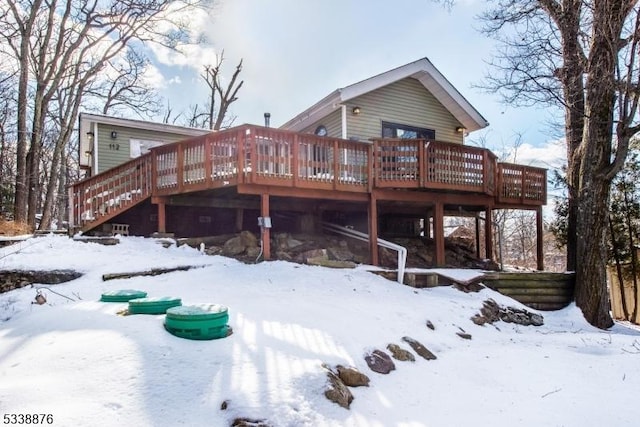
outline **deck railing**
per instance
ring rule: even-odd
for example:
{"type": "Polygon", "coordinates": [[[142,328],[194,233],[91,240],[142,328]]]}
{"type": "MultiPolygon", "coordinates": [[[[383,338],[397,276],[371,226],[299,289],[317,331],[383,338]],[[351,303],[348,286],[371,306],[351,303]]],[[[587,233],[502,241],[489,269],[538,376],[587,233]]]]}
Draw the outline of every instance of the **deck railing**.
{"type": "Polygon", "coordinates": [[[244,182],[255,184],[290,186],[300,188],[329,189],[359,192],[367,192],[369,179],[369,143],[323,137],[307,134],[301,134],[260,127],[249,127],[245,135],[245,146],[248,163],[244,170],[244,182]]]}
{"type": "Polygon", "coordinates": [[[146,199],[152,195],[152,163],[150,154],[146,154],[137,158],[97,175],[81,181],[73,185],[70,189],[70,227],[81,227],[87,224],[99,224],[106,221],[138,203],[146,199]]]}
{"type": "Polygon", "coordinates": [[[497,177],[499,189],[498,196],[498,201],[502,203],[509,203],[517,205],[540,205],[546,203],[547,187],[546,170],[544,169],[514,164],[508,163],[499,163],[497,177]]]}
{"type": "Polygon", "coordinates": [[[191,192],[240,184],[249,184],[346,191],[351,192],[367,192],[374,188],[419,188],[460,192],[470,192],[495,196],[498,203],[520,205],[538,205],[546,203],[546,169],[497,162],[496,157],[487,149],[437,141],[398,139],[379,139],[364,142],[317,136],[256,126],[246,125],[153,148],[149,153],[115,168],[75,184],[72,188],[73,224],[81,226],[104,222],[126,209],[150,196],[161,196],[191,192]]]}
{"type": "Polygon", "coordinates": [[[375,139],[373,145],[375,164],[375,187],[412,188],[424,188],[457,191],[477,192],[491,195],[495,195],[495,174],[496,158],[489,150],[452,143],[437,141],[402,139],[375,139]]]}

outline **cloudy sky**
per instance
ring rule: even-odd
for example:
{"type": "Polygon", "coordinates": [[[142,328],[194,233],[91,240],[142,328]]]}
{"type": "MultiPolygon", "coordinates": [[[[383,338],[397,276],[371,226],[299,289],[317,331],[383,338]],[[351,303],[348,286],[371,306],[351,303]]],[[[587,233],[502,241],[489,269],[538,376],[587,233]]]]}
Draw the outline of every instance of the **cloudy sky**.
{"type": "Polygon", "coordinates": [[[518,152],[518,162],[526,163],[535,158],[539,162],[557,158],[565,149],[552,141],[558,139],[558,131],[550,128],[549,123],[559,113],[533,108],[518,108],[503,104],[497,95],[486,93],[475,87],[490,70],[487,64],[495,50],[495,44],[477,31],[480,24],[476,18],[485,6],[485,2],[473,0],[460,0],[449,10],[430,0],[219,0],[208,15],[192,16],[192,24],[200,28],[211,45],[194,48],[185,56],[158,54],[158,66],[164,80],[164,96],[168,98],[176,111],[191,104],[204,103],[206,90],[199,76],[202,65],[215,62],[214,54],[224,49],[227,67],[225,73],[229,78],[240,57],[245,61],[242,76],[245,82],[231,111],[237,118],[235,124],[250,123],[262,125],[264,112],[271,112],[271,126],[279,126],[332,91],[426,56],[490,122],[489,129],[469,135],[470,143],[484,136],[487,146],[498,151],[513,144],[517,134],[521,134],[523,143],[518,152]]]}

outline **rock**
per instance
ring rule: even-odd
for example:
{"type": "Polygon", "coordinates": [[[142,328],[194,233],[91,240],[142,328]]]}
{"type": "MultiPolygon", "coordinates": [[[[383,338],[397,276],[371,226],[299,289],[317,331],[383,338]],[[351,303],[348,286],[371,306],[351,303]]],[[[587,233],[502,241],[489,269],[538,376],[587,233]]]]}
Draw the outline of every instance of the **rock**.
{"type": "Polygon", "coordinates": [[[533,325],[534,326],[539,326],[543,325],[544,321],[542,316],[538,314],[532,313],[526,310],[511,307],[507,307],[500,311],[500,319],[508,323],[514,323],[519,324],[525,326],[533,325]]]}
{"type": "Polygon", "coordinates": [[[449,234],[446,238],[447,243],[457,245],[462,247],[468,251],[473,251],[475,248],[475,235],[474,231],[470,229],[463,225],[457,227],[454,231],[449,234]]]}
{"type": "Polygon", "coordinates": [[[500,309],[499,305],[492,299],[487,299],[489,300],[484,301],[483,306],[480,311],[482,315],[486,318],[488,323],[492,323],[500,319],[499,315],[500,309]]]}
{"type": "Polygon", "coordinates": [[[331,260],[324,257],[319,257],[315,258],[307,258],[307,264],[320,266],[332,268],[355,268],[356,264],[350,261],[345,261],[331,260]]]}
{"type": "Polygon", "coordinates": [[[275,247],[276,249],[281,251],[285,251],[289,249],[289,246],[287,242],[289,238],[290,237],[288,233],[277,233],[274,237],[275,243],[275,247]]]}
{"type": "Polygon", "coordinates": [[[330,247],[326,250],[330,259],[340,261],[353,261],[354,257],[354,254],[346,248],[338,247],[330,247]]]}
{"type": "Polygon", "coordinates": [[[262,251],[260,247],[247,247],[246,251],[246,255],[251,258],[256,258],[260,255],[262,251]]]}
{"type": "Polygon", "coordinates": [[[351,367],[346,367],[339,365],[337,366],[338,376],[346,386],[352,387],[365,386],[369,386],[370,380],[368,376],[362,373],[355,368],[351,367]]]}
{"type": "MultiPolygon", "coordinates": [[[[307,259],[320,256],[337,261],[350,261],[359,264],[365,264],[370,262],[368,243],[321,233],[314,227],[309,227],[307,233],[276,232],[271,229],[271,253],[279,259],[303,263],[307,263],[307,259]]],[[[258,252],[254,248],[259,246],[260,234],[246,231],[240,233],[178,239],[178,243],[186,242],[191,245],[199,246],[203,242],[206,248],[206,253],[215,255],[220,254],[236,258],[244,262],[250,262],[256,259],[258,252]],[[232,240],[224,250],[225,244],[234,237],[241,237],[241,244],[232,240]],[[212,246],[222,248],[217,249],[212,246]]],[[[434,241],[428,237],[417,237],[410,238],[392,238],[393,241],[408,249],[407,267],[427,268],[433,267],[435,247],[434,241]]],[[[445,247],[445,259],[448,266],[455,267],[489,269],[495,270],[496,266],[487,265],[488,261],[476,259],[474,252],[448,241],[445,247]]],[[[380,265],[393,269],[397,268],[397,252],[384,248],[378,248],[380,265]]],[[[476,290],[469,286],[465,291],[476,290]]]]}
{"type": "Polygon", "coordinates": [[[541,326],[544,324],[544,320],[543,316],[526,310],[512,307],[502,307],[493,300],[489,299],[484,302],[479,314],[474,315],[471,319],[476,325],[483,325],[487,323],[491,324],[499,320],[508,323],[515,323],[523,326],[527,326],[531,325],[536,326],[541,326]]]}
{"type": "Polygon", "coordinates": [[[298,258],[299,262],[306,263],[308,259],[324,258],[328,260],[327,250],[323,249],[313,249],[300,253],[297,258],[298,258]]]}
{"type": "Polygon", "coordinates": [[[543,316],[535,313],[530,313],[530,317],[531,323],[533,326],[541,326],[544,324],[544,320],[543,316]]]}
{"type": "Polygon", "coordinates": [[[290,233],[277,233],[274,238],[276,248],[281,251],[287,251],[291,249],[294,249],[304,244],[304,242],[298,240],[293,238],[290,233]]]}
{"type": "Polygon", "coordinates": [[[0,272],[0,294],[8,291],[34,284],[58,284],[67,282],[82,277],[81,273],[70,270],[32,271],[34,270],[6,270],[0,272]]]}
{"type": "Polygon", "coordinates": [[[518,312],[513,309],[509,307],[507,307],[499,312],[500,321],[501,320],[507,323],[514,323],[526,326],[530,325],[530,321],[528,317],[524,313],[518,312]]]}
{"type": "Polygon", "coordinates": [[[383,374],[387,374],[393,370],[395,370],[395,365],[388,354],[380,350],[375,350],[370,354],[365,355],[365,360],[370,369],[375,372],[383,374]]]}
{"type": "Polygon", "coordinates": [[[214,246],[209,246],[205,248],[205,253],[208,255],[218,255],[222,253],[222,247],[213,245],[214,246]]]}
{"type": "Polygon", "coordinates": [[[488,323],[488,319],[484,316],[480,314],[476,314],[472,317],[471,318],[472,322],[477,325],[482,326],[487,323],[488,323]]]}
{"type": "Polygon", "coordinates": [[[431,250],[425,247],[420,247],[416,252],[416,256],[426,262],[427,264],[432,265],[433,263],[433,256],[431,250]]]}
{"type": "Polygon", "coordinates": [[[351,392],[343,382],[336,374],[329,370],[327,371],[328,381],[327,388],[324,393],[326,398],[331,401],[337,404],[346,409],[349,409],[350,404],[354,398],[351,392]]]}
{"type": "Polygon", "coordinates": [[[290,238],[287,242],[289,250],[290,249],[294,249],[300,246],[304,245],[304,242],[298,240],[293,238],[290,238]]]}
{"type": "Polygon", "coordinates": [[[408,343],[416,353],[422,357],[427,360],[434,360],[438,358],[423,345],[419,342],[409,337],[406,336],[401,339],[408,343]]]}
{"type": "Polygon", "coordinates": [[[73,240],[88,243],[94,243],[101,244],[107,246],[115,245],[119,244],[119,239],[115,237],[104,237],[96,236],[98,237],[84,236],[79,237],[74,237],[73,240]]]}
{"type": "Polygon", "coordinates": [[[228,407],[229,402],[228,400],[224,400],[221,405],[220,410],[226,410],[228,407]]]}
{"type": "Polygon", "coordinates": [[[277,251],[276,253],[276,257],[278,260],[289,261],[293,261],[293,259],[292,257],[288,252],[284,251],[277,251]]]}
{"type": "Polygon", "coordinates": [[[475,282],[471,282],[471,283],[464,284],[460,283],[454,283],[453,285],[456,289],[461,291],[465,293],[471,293],[471,292],[475,293],[480,292],[483,288],[484,290],[485,286],[479,283],[475,282]]]}
{"type": "Polygon", "coordinates": [[[225,241],[222,252],[226,256],[232,256],[241,254],[245,252],[247,246],[243,242],[241,236],[237,236],[225,241]]]}
{"type": "MultiPolygon", "coordinates": [[[[194,248],[198,248],[203,243],[205,247],[214,246],[218,246],[222,245],[225,241],[234,236],[232,235],[226,235],[226,237],[222,238],[224,236],[209,236],[193,237],[185,238],[171,239],[165,238],[164,241],[172,241],[178,246],[187,245],[194,248]]],[[[169,235],[173,233],[163,233],[169,235]]]]}
{"type": "Polygon", "coordinates": [[[469,334],[465,332],[456,332],[456,334],[460,337],[464,339],[471,340],[472,338],[473,337],[469,334]]]}
{"type": "Polygon", "coordinates": [[[379,247],[378,252],[379,250],[379,262],[380,266],[387,267],[391,267],[396,268],[397,266],[398,256],[396,251],[393,251],[384,247],[379,247]]]}
{"type": "Polygon", "coordinates": [[[252,419],[243,417],[234,419],[231,425],[233,427],[270,427],[265,420],[257,419],[252,419]]]}
{"type": "Polygon", "coordinates": [[[435,326],[433,324],[430,320],[427,320],[426,323],[426,325],[429,329],[434,330],[435,330],[435,326]]]}
{"type": "Polygon", "coordinates": [[[366,264],[370,262],[368,254],[367,255],[363,255],[361,254],[359,255],[355,255],[353,261],[358,264],[366,264]]]}
{"type": "Polygon", "coordinates": [[[254,248],[259,246],[258,238],[251,232],[249,231],[242,231],[239,236],[245,248],[254,248]]]}
{"type": "Polygon", "coordinates": [[[400,361],[415,361],[415,357],[412,353],[407,350],[402,348],[395,344],[390,344],[386,347],[392,354],[393,358],[400,361]]]}

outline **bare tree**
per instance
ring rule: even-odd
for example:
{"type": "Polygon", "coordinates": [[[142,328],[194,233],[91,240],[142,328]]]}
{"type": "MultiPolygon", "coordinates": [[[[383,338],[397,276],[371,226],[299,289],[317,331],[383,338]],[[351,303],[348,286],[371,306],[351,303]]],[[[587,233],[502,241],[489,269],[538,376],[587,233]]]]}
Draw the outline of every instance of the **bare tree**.
{"type": "Polygon", "coordinates": [[[222,76],[222,68],[224,61],[224,50],[220,55],[216,55],[216,60],[215,65],[208,65],[204,67],[204,73],[200,75],[207,85],[209,90],[207,99],[203,106],[200,104],[194,104],[190,105],[187,112],[182,112],[172,118],[173,111],[168,103],[164,113],[163,122],[168,123],[182,122],[186,126],[214,130],[218,130],[232,126],[236,117],[229,116],[229,108],[232,103],[238,100],[238,93],[244,82],[243,80],[238,81],[242,68],[242,59],[237,65],[231,78],[225,87],[222,76]]]}
{"type": "Polygon", "coordinates": [[[155,89],[145,78],[150,64],[149,60],[136,49],[130,48],[125,51],[124,58],[118,58],[108,62],[105,75],[109,78],[103,79],[88,90],[87,95],[95,98],[102,106],[101,113],[105,115],[123,114],[125,112],[133,112],[143,116],[152,117],[158,114],[161,109],[160,98],[155,89]]]}
{"type": "Polygon", "coordinates": [[[499,40],[504,49],[494,59],[493,77],[489,79],[489,86],[505,95],[507,99],[522,103],[545,103],[564,109],[567,146],[568,218],[567,267],[576,271],[575,301],[591,324],[602,328],[611,326],[605,271],[608,198],[612,178],[621,170],[628,151],[629,138],[639,131],[637,116],[639,79],[638,72],[638,43],[640,36],[640,24],[637,1],[608,0],[598,1],[562,0],[495,0],[483,16],[486,32],[499,40]]]}
{"type": "Polygon", "coordinates": [[[224,60],[224,50],[220,55],[216,55],[216,61],[215,65],[209,65],[205,66],[202,76],[210,90],[209,97],[207,104],[208,108],[208,128],[214,130],[218,130],[222,128],[224,122],[227,117],[229,106],[238,99],[237,95],[244,82],[243,80],[237,82],[239,76],[242,70],[243,59],[241,59],[236,68],[228,84],[225,87],[222,82],[221,70],[224,60]],[[216,111],[216,99],[218,106],[216,111]]]}
{"type": "Polygon", "coordinates": [[[12,122],[15,118],[15,108],[13,84],[13,76],[0,73],[0,215],[6,215],[13,207],[14,187],[13,183],[15,174],[15,141],[16,137],[15,128],[12,122]]]}
{"type": "Polygon", "coordinates": [[[207,111],[199,106],[199,103],[194,105],[190,105],[188,112],[184,114],[185,120],[185,124],[190,127],[208,129],[210,129],[209,125],[211,116],[207,111]]]}
{"type": "Polygon", "coordinates": [[[167,101],[167,104],[164,110],[163,114],[162,123],[167,124],[176,124],[177,122],[180,118],[182,114],[180,113],[174,116],[173,117],[174,112],[169,101],[167,101]]]}
{"type": "MultiPolygon", "coordinates": [[[[172,17],[179,16],[181,12],[197,6],[201,0],[185,0],[178,2],[167,0],[132,0],[125,2],[114,0],[6,0],[0,4],[0,40],[8,46],[10,53],[3,58],[16,64],[18,71],[17,129],[18,135],[16,160],[17,166],[14,213],[16,220],[34,225],[39,192],[38,181],[44,123],[53,107],[65,109],[60,115],[60,138],[56,147],[58,154],[70,137],[73,121],[85,94],[108,64],[126,52],[127,48],[139,42],[158,43],[175,48],[187,30],[185,24],[172,17]],[[68,97],[64,102],[62,96],[68,97]]],[[[57,179],[55,168],[50,178],[57,179]]]]}

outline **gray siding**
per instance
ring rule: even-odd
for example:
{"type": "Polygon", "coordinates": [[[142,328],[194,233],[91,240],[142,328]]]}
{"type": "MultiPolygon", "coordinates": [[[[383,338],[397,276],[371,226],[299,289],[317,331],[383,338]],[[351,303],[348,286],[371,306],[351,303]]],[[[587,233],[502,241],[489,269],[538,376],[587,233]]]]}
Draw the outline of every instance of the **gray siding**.
{"type": "Polygon", "coordinates": [[[463,143],[463,134],[455,132],[455,128],[461,125],[449,111],[417,80],[412,78],[407,78],[361,96],[350,101],[347,110],[347,128],[348,136],[364,140],[382,137],[382,121],[436,130],[436,140],[458,143],[463,143]],[[355,105],[360,107],[361,113],[357,116],[352,114],[352,109],[355,105]]]}
{"type": "Polygon", "coordinates": [[[193,137],[179,134],[146,130],[103,124],[98,124],[98,173],[102,172],[126,162],[130,159],[130,139],[135,139],[171,143],[193,137]],[[117,138],[111,138],[111,131],[117,132],[117,138]]]}

